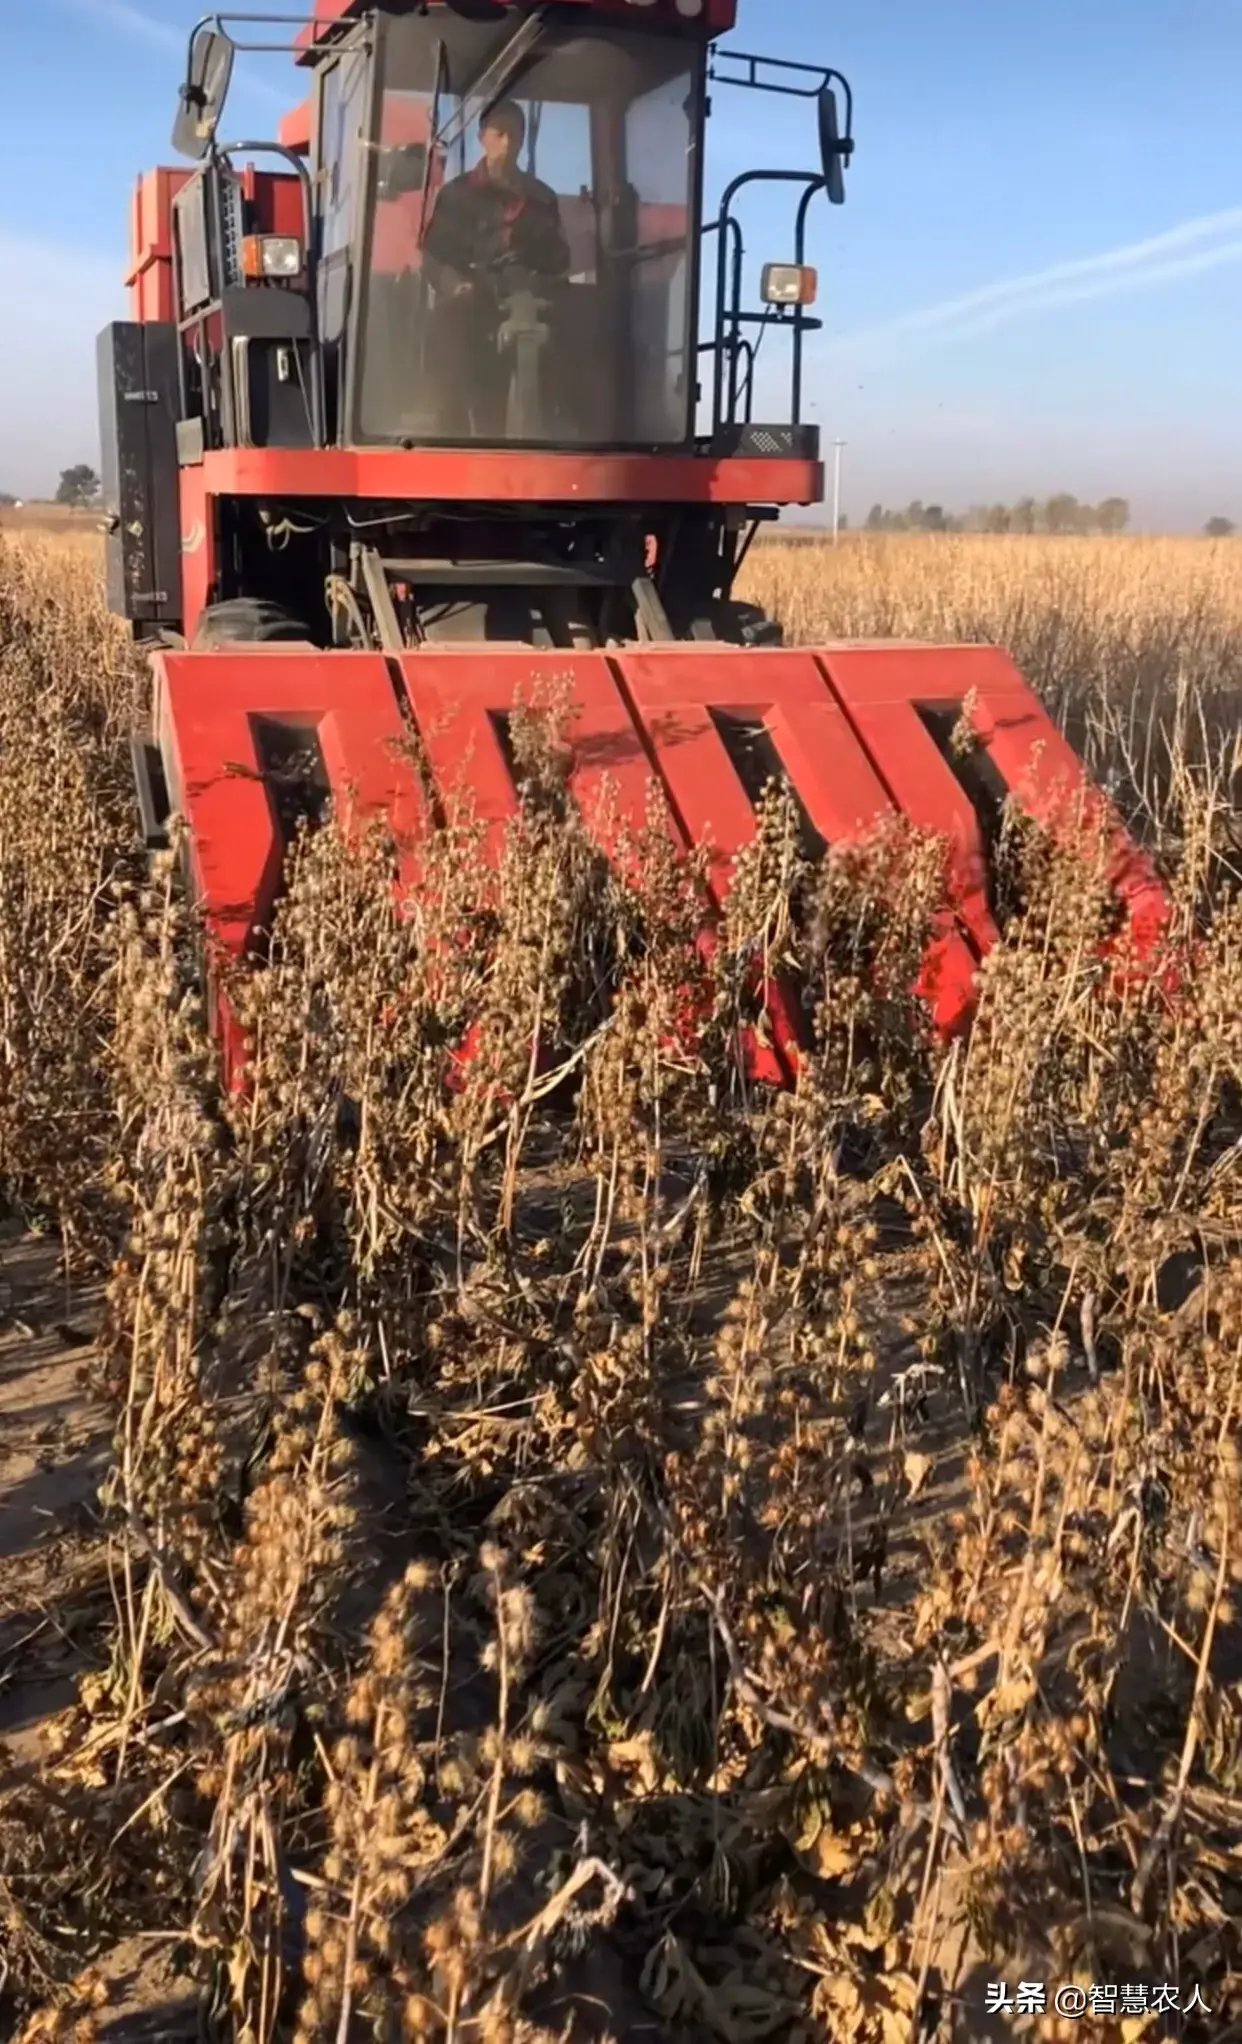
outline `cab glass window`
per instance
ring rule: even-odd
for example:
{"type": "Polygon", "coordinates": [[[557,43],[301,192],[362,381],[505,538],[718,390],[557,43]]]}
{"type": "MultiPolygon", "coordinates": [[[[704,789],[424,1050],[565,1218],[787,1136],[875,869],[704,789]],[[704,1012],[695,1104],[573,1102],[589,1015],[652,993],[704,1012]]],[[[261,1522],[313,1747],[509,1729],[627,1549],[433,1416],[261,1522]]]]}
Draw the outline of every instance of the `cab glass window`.
{"type": "Polygon", "coordinates": [[[691,317],[695,272],[694,226],[705,53],[701,36],[591,24],[579,28],[526,20],[484,25],[438,9],[433,16],[390,18],[385,25],[367,194],[355,364],[353,438],[377,442],[620,448],[682,446],[690,439],[697,356],[691,317]]]}

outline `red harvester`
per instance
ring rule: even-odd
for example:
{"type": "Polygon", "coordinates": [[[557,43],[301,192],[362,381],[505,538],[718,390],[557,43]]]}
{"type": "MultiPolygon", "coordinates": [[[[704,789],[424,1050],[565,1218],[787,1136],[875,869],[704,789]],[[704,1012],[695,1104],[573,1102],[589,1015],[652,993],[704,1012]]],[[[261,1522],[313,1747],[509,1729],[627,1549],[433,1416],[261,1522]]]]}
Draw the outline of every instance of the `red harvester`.
{"type": "MultiPolygon", "coordinates": [[[[606,773],[637,822],[654,776],[687,846],[709,841],[719,885],[753,830],[761,772],[784,771],[824,844],[847,843],[893,808],[948,839],[953,915],[925,981],[939,1024],[952,1030],[970,1016],[977,960],[997,938],[988,903],[985,818],[1005,790],[1047,817],[1083,786],[1082,767],[1004,654],[986,647],[848,646],[785,650],[778,627],[733,593],[749,543],[784,508],[823,501],[819,430],[802,421],[806,340],[818,329],[806,240],[816,200],[841,203],[854,148],[852,92],[838,72],[733,50],[736,0],[320,0],[312,16],[214,14],[194,31],[173,142],[194,167],[147,174],[133,203],[132,316],[100,339],[111,604],[153,648],[155,727],[134,748],[147,839],[159,843],[174,808],[188,820],[192,879],[216,941],[245,953],[271,907],[284,851],[275,781],[292,744],[313,748],[322,784],[418,832],[423,800],[398,743],[413,728],[446,785],[465,770],[481,813],[497,821],[515,809],[503,718],[541,676],[573,683],[578,794],[606,773]],[[819,138],[813,170],[742,172],[706,218],[704,159],[713,84],[803,101],[819,138]],[[310,94],[273,141],[220,139],[236,53],[282,49],[305,67],[310,94]],[[742,227],[745,200],[787,194],[794,228],[787,261],[752,267],[742,227]],[[982,749],[966,773],[947,740],[968,698],[982,749]]],[[[1117,826],[1116,889],[1139,937],[1159,929],[1165,906],[1153,874],[1117,826]]]]}

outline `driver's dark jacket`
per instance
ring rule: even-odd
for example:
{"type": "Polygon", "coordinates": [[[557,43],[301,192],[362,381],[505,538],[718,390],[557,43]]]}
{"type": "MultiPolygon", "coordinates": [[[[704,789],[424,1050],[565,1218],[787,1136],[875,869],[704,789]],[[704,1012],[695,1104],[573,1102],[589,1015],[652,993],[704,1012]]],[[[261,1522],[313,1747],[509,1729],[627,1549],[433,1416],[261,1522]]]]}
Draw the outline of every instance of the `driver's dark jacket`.
{"type": "Polygon", "coordinates": [[[520,170],[511,171],[503,181],[490,176],[484,163],[448,184],[439,196],[424,245],[433,284],[441,286],[444,270],[463,278],[497,269],[505,262],[545,279],[563,279],[568,273],[569,255],[556,194],[538,179],[520,170]]]}

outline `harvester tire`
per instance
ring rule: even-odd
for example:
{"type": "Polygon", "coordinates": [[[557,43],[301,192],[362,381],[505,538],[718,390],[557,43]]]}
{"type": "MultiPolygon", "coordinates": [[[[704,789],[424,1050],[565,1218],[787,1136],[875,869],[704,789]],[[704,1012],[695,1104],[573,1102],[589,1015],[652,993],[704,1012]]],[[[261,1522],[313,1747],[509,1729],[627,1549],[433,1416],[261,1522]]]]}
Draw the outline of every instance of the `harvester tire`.
{"type": "Polygon", "coordinates": [[[784,643],[784,629],[779,620],[770,618],[760,606],[732,599],[714,602],[708,617],[696,631],[696,636],[727,644],[751,647],[782,647],[784,643]]]}
{"type": "Polygon", "coordinates": [[[206,608],[201,615],[193,641],[193,651],[216,650],[241,644],[307,642],[311,637],[308,626],[279,604],[260,598],[241,597],[222,601],[206,608]]]}

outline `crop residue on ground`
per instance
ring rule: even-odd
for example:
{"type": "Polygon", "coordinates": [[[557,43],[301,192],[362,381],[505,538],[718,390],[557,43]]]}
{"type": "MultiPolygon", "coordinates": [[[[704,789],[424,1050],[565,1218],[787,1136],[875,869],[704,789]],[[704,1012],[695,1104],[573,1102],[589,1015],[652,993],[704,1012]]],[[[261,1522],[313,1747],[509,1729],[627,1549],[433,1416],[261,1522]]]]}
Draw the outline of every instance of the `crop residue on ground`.
{"type": "Polygon", "coordinates": [[[175,858],[147,868],[133,840],[126,735],[146,682],[101,601],[92,541],[0,535],[0,1482],[0,2023],[6,2036],[350,2040],[857,2040],[1222,2037],[1242,2022],[1242,920],[1235,900],[1242,549],[1168,542],[901,540],[755,550],[747,588],[800,638],[986,638],[1008,646],[1160,860],[1174,902],[1173,975],[1119,972],[1100,858],[1011,821],[1004,849],[1007,919],[969,1043],[938,1047],[911,992],[938,898],[941,848],[898,830],[808,864],[790,803],[771,788],[710,956],[697,943],[702,881],[654,823],[606,867],[563,790],[563,702],[533,703],[514,719],[522,814],[492,875],[463,806],[426,851],[418,901],[394,900],[388,846],[317,831],[295,849],[263,969],[232,988],[254,1048],[248,1091],[222,1098],[175,858]],[[990,1982],[1198,1984],[1211,2013],[988,2013],[990,1982]],[[815,1039],[794,1092],[750,1086],[740,1052],[774,960],[805,988],[815,1039]],[[474,1056],[451,1088],[445,1067],[471,1028],[474,1056]]]}

